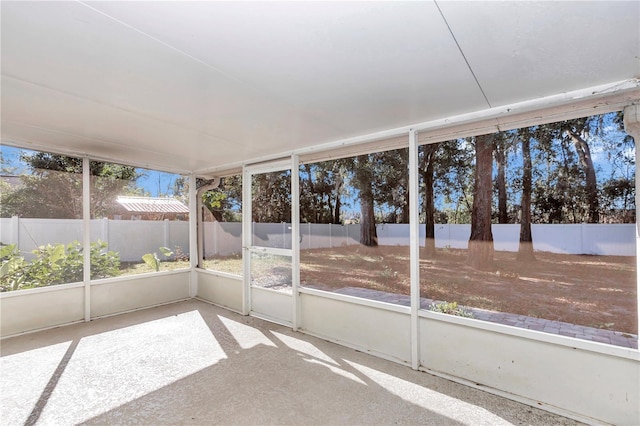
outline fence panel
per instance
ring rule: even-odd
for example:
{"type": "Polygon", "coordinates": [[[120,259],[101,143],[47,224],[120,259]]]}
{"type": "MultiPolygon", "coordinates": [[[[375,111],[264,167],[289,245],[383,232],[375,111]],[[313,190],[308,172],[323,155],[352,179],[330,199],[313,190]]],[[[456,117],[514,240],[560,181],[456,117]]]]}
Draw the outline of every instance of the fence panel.
{"type": "Polygon", "coordinates": [[[82,220],[74,219],[20,219],[16,217],[8,220],[8,229],[5,230],[5,224],[3,220],[3,229],[2,244],[16,244],[27,261],[36,257],[32,252],[40,246],[50,244],[67,244],[77,241],[82,242],[83,236],[83,224],[82,220]]]}
{"type": "Polygon", "coordinates": [[[565,224],[536,224],[532,226],[532,234],[534,250],[548,252],[566,254],[583,254],[582,243],[582,230],[581,225],[565,224]]]}
{"type": "MultiPolygon", "coordinates": [[[[558,253],[634,256],[636,252],[635,224],[534,224],[532,228],[534,250],[558,253]]],[[[188,221],[135,221],[99,219],[92,220],[90,229],[92,241],[99,239],[108,243],[109,249],[120,253],[121,261],[140,261],[142,254],[159,251],[160,246],[166,246],[175,252],[177,246],[187,255],[189,248],[188,221]]],[[[17,244],[28,260],[32,257],[31,251],[44,244],[62,243],[67,244],[75,240],[82,241],[82,221],[65,219],[23,219],[15,218],[0,218],[0,241],[4,244],[17,244]]],[[[333,224],[301,224],[301,249],[338,247],[359,244],[360,224],[339,225],[333,224]]],[[[205,222],[204,227],[204,248],[206,257],[217,255],[227,256],[241,253],[242,241],[242,224],[238,222],[205,222]]],[[[255,244],[270,247],[291,248],[291,224],[281,223],[270,224],[253,223],[255,244]]],[[[436,247],[442,248],[467,249],[470,232],[470,224],[435,224],[436,247]]],[[[493,224],[492,229],[496,251],[518,251],[520,225],[516,224],[502,225],[493,224]]],[[[407,245],[409,240],[409,224],[380,224],[377,228],[380,245],[407,245]]],[[[420,244],[424,247],[425,225],[420,226],[420,244]]]]}
{"type": "Polygon", "coordinates": [[[205,258],[209,258],[213,256],[228,256],[241,254],[242,250],[242,223],[238,222],[204,222],[204,252],[205,258]]]}

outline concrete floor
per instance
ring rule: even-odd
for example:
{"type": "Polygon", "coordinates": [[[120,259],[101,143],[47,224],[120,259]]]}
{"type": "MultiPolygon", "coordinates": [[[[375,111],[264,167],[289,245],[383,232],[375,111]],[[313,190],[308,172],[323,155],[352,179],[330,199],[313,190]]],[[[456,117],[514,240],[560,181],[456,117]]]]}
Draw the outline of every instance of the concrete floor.
{"type": "Polygon", "coordinates": [[[241,316],[196,300],[192,300],[12,338],[1,341],[0,425],[133,424],[355,424],[506,425],[574,425],[574,421],[346,348],[254,318],[241,316]]]}

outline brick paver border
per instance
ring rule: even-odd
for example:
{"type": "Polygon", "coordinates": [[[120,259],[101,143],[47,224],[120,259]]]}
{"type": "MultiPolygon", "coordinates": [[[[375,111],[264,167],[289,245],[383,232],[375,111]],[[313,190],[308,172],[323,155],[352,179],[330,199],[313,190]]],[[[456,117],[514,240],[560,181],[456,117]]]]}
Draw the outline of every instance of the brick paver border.
{"type": "MultiPolygon", "coordinates": [[[[475,319],[554,334],[636,349],[638,348],[638,335],[635,335],[591,327],[527,316],[475,308],[463,307],[471,313],[475,319]]],[[[410,306],[410,296],[369,289],[353,287],[346,287],[335,291],[337,293],[373,300],[406,306],[410,306]]],[[[421,298],[421,309],[428,309],[431,304],[438,301],[426,298],[421,298]]]]}

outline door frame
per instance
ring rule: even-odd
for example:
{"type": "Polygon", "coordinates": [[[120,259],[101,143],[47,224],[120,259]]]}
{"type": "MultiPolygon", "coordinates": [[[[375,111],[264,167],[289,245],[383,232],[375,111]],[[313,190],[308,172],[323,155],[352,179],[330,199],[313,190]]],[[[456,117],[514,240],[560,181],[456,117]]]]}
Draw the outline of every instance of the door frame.
{"type": "MultiPolygon", "coordinates": [[[[242,244],[243,285],[242,310],[244,315],[259,316],[272,321],[291,326],[296,331],[299,327],[299,286],[300,278],[299,257],[300,241],[294,237],[300,235],[299,216],[299,162],[297,154],[291,157],[262,163],[243,165],[242,191],[243,195],[242,221],[243,225],[242,244]],[[252,176],[260,174],[281,171],[290,170],[291,174],[291,231],[291,249],[271,248],[253,245],[252,198],[252,176]],[[292,287],[291,298],[291,321],[262,315],[258,312],[254,312],[253,307],[251,279],[251,254],[257,252],[291,256],[292,287]]],[[[282,294],[274,297],[282,298],[282,294]]],[[[274,301],[274,303],[282,303],[282,301],[274,301]]],[[[263,290],[267,293],[271,290],[263,290]]]]}

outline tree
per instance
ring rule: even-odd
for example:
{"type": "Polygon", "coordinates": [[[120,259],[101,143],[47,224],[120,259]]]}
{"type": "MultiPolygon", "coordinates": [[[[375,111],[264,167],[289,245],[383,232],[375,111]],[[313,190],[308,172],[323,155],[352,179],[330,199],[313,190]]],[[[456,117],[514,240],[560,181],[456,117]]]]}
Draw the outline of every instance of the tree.
{"type": "Polygon", "coordinates": [[[371,155],[374,180],[373,182],[374,200],[377,205],[384,209],[383,220],[387,223],[409,223],[409,199],[408,176],[408,159],[409,155],[408,148],[405,148],[375,153],[371,155]]]}
{"type": "Polygon", "coordinates": [[[510,222],[508,212],[507,203],[508,199],[506,177],[508,165],[508,152],[513,146],[518,132],[499,132],[494,135],[494,153],[497,166],[496,184],[498,199],[498,223],[505,224],[510,222]]]}
{"type": "Polygon", "coordinates": [[[445,222],[455,224],[470,223],[472,206],[474,178],[474,169],[468,166],[474,161],[475,149],[473,145],[473,137],[448,141],[441,143],[441,160],[437,161],[438,169],[438,186],[444,197],[445,204],[453,206],[444,210],[445,222]]]}
{"type": "MultiPolygon", "coordinates": [[[[28,167],[29,173],[20,174],[21,185],[14,190],[2,194],[2,217],[17,215],[24,217],[53,218],[82,218],[82,159],[44,152],[25,152],[20,155],[21,161],[28,167]]],[[[110,211],[117,196],[129,192],[135,192],[134,184],[140,173],[133,167],[96,161],[90,161],[90,203],[91,217],[102,217],[110,211]]]]}
{"type": "Polygon", "coordinates": [[[265,173],[254,175],[251,183],[252,187],[252,220],[257,223],[291,223],[291,170],[265,173]]]}
{"type": "Polygon", "coordinates": [[[603,139],[604,151],[607,155],[607,161],[611,168],[610,173],[602,183],[600,205],[601,211],[604,217],[601,217],[601,222],[610,223],[635,223],[635,195],[636,191],[635,182],[636,169],[635,144],[633,137],[624,131],[623,116],[622,112],[605,115],[604,122],[611,121],[610,125],[603,126],[610,130],[603,139]]]}
{"type": "Polygon", "coordinates": [[[339,223],[340,218],[341,200],[342,172],[339,160],[308,164],[306,163],[300,166],[300,221],[308,223],[339,223]]]}
{"type": "Polygon", "coordinates": [[[438,144],[428,144],[421,146],[421,152],[419,169],[421,174],[424,187],[423,200],[423,208],[425,219],[426,232],[425,237],[425,254],[429,257],[434,257],[436,253],[435,238],[435,222],[434,181],[435,179],[434,172],[436,160],[436,153],[440,145],[438,144]]]}
{"type": "Polygon", "coordinates": [[[606,221],[610,223],[635,223],[635,204],[634,200],[635,196],[635,179],[625,178],[611,178],[603,183],[601,199],[602,199],[601,207],[606,208],[606,221]]]}
{"type": "Polygon", "coordinates": [[[533,187],[533,221],[540,223],[581,223],[587,210],[584,201],[583,179],[573,151],[562,136],[561,123],[551,123],[535,127],[535,136],[538,154],[534,160],[533,167],[534,182],[533,187]]]}
{"type": "MultiPolygon", "coordinates": [[[[242,191],[242,175],[233,175],[222,178],[217,188],[206,191],[202,193],[202,201],[203,205],[213,216],[216,221],[223,222],[234,222],[241,221],[242,191]]],[[[209,181],[198,181],[196,186],[200,187],[209,183],[209,181]]]]}
{"type": "Polygon", "coordinates": [[[535,260],[533,248],[533,242],[531,228],[531,203],[532,181],[532,165],[530,145],[531,137],[530,128],[525,128],[518,131],[516,135],[520,134],[522,149],[523,164],[522,173],[522,187],[521,210],[519,248],[517,256],[517,260],[526,261],[530,261],[535,260]]]}
{"type": "Polygon", "coordinates": [[[342,203],[342,197],[344,189],[344,184],[346,173],[346,168],[344,160],[335,160],[332,165],[333,183],[333,194],[335,200],[334,207],[333,224],[340,224],[342,215],[341,213],[342,203]]]}
{"type": "Polygon", "coordinates": [[[482,270],[494,270],[493,258],[494,250],[491,223],[492,202],[493,142],[493,135],[483,135],[475,138],[476,165],[474,176],[474,193],[471,220],[471,233],[469,241],[468,258],[469,265],[475,269],[482,270]]]}
{"type": "Polygon", "coordinates": [[[359,192],[359,198],[361,210],[360,235],[360,243],[366,246],[373,247],[377,246],[378,242],[374,211],[374,201],[372,184],[373,180],[373,154],[355,156],[353,182],[355,187],[359,192]]]}
{"type": "Polygon", "coordinates": [[[588,207],[588,223],[599,223],[599,205],[596,173],[588,141],[587,141],[592,121],[592,117],[578,119],[565,121],[562,126],[562,129],[572,143],[576,151],[585,176],[585,190],[586,200],[588,207]]]}

